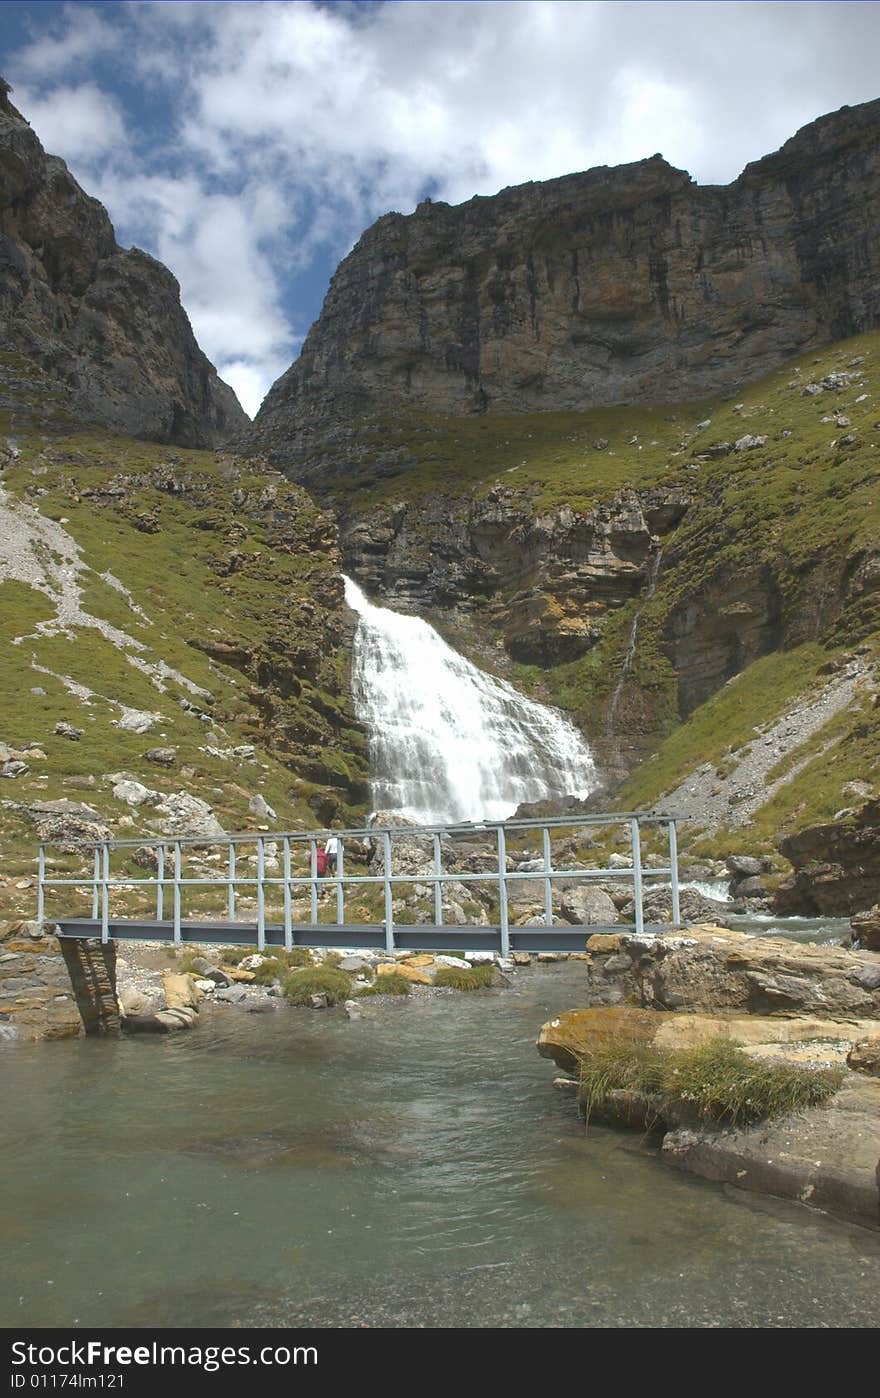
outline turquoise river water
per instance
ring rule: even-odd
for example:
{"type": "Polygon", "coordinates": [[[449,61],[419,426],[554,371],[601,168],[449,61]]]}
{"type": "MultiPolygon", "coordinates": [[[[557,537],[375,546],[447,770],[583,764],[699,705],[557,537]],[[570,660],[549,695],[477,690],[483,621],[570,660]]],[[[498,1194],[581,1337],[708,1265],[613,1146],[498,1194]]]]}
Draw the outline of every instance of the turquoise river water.
{"type": "Polygon", "coordinates": [[[522,971],[512,989],[373,1004],[356,1023],[339,1012],[208,1010],[194,1032],[161,1039],[84,1040],[4,1050],[0,1059],[0,1107],[5,1132],[0,1171],[5,1265],[0,1282],[0,1325],[9,1326],[299,1325],[398,1326],[871,1326],[880,1319],[880,1237],[805,1209],[674,1174],[642,1140],[578,1122],[572,1100],[550,1086],[555,1069],[533,1049],[541,1021],[578,1001],[579,970],[571,965],[522,971]]]}

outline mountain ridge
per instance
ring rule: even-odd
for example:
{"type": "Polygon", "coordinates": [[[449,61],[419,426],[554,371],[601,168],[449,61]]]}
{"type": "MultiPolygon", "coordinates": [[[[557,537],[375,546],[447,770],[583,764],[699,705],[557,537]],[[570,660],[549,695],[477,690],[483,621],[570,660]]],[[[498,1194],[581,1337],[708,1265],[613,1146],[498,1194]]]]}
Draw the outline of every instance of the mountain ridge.
{"type": "Polygon", "coordinates": [[[298,480],[343,476],[359,455],[359,421],[377,413],[409,409],[457,416],[544,411],[579,411],[620,402],[685,401],[729,391],[803,351],[880,324],[880,100],[820,117],[727,186],[701,186],[660,157],[521,185],[454,206],[426,201],[411,215],[387,214],[370,227],[336,271],[319,317],[308,334],[301,355],[271,389],[254,421],[252,440],[298,480]]]}

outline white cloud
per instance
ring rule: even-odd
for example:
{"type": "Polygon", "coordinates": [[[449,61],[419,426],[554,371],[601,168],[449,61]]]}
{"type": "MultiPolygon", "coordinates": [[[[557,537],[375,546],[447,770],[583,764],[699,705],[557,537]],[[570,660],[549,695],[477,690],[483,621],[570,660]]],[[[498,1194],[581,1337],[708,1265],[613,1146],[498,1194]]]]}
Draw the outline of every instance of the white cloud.
{"type": "Polygon", "coordinates": [[[42,95],[22,86],[16,86],[15,97],[47,150],[67,160],[92,166],[106,154],[122,155],[127,143],[125,121],[117,99],[90,82],[74,86],[56,87],[42,95]]]}
{"type": "MultiPolygon", "coordinates": [[[[118,46],[122,37],[122,31],[107,22],[100,11],[84,4],[70,4],[63,7],[60,23],[53,30],[49,29],[19,52],[15,58],[16,73],[23,79],[34,78],[44,79],[70,75],[71,68],[93,61],[99,54],[110,52],[118,46]]],[[[104,11],[111,14],[119,7],[107,4],[104,11]]],[[[40,16],[35,13],[33,20],[38,24],[40,16]]]]}
{"type": "MultiPolygon", "coordinates": [[[[873,98],[880,64],[880,8],[870,3],[752,3],[729,0],[641,3],[636,0],[487,0],[330,6],[311,3],[163,3],[71,5],[12,58],[10,77],[27,88],[27,112],[47,145],[74,160],[88,187],[101,194],[125,234],[145,244],[175,270],[197,334],[211,358],[235,376],[250,404],[290,358],[301,327],[285,298],[289,283],[320,252],[342,256],[365,225],[391,207],[408,213],[426,188],[453,203],[520,182],[661,153],[703,182],[725,182],[824,111],[873,98]],[[123,93],[100,66],[118,49],[129,89],[167,111],[174,134],[170,142],[124,141],[123,93]]],[[[127,127],[137,133],[137,111],[130,111],[127,127]]]]}

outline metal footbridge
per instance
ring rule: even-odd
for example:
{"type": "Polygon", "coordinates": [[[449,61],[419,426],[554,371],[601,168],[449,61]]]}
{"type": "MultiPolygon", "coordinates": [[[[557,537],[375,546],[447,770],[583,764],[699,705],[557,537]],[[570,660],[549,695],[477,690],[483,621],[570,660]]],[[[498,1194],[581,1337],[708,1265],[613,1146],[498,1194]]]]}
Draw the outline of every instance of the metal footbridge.
{"type": "Polygon", "coordinates": [[[227,944],[291,950],[296,947],[422,951],[464,950],[500,953],[584,950],[585,937],[598,932],[668,932],[669,924],[646,928],[643,902],[646,883],[669,885],[673,924],[680,921],[676,820],[667,814],[609,814],[435,825],[373,825],[352,829],[141,839],[109,840],[53,853],[53,845],[42,843],[38,853],[38,919],[56,924],[63,938],[135,939],[177,944],[227,944]],[[602,925],[559,925],[559,905],[567,888],[609,881],[632,884],[633,922],[602,925]],[[490,889],[496,923],[448,921],[450,885],[490,889]],[[608,827],[624,828],[626,854],[615,862],[623,867],[599,867],[588,861],[596,833],[608,827]],[[417,889],[428,921],[407,923],[395,919],[395,893],[417,889]],[[514,921],[517,884],[531,884],[533,921],[522,925],[514,921]],[[318,849],[333,836],[339,850],[333,873],[318,875],[318,849]],[[403,843],[424,852],[419,873],[399,869],[403,843]],[[373,911],[353,907],[356,896],[377,888],[383,893],[373,911]],[[662,841],[663,855],[643,860],[643,833],[662,841]],[[570,854],[561,855],[566,867],[554,867],[553,842],[566,838],[570,854]],[[445,868],[456,854],[467,859],[471,867],[445,868]],[[75,913],[75,902],[84,901],[90,915],[75,913]],[[152,871],[143,877],[130,871],[146,864],[152,871]],[[525,859],[523,845],[541,851],[525,859]],[[198,915],[185,905],[199,901],[198,915]]]}

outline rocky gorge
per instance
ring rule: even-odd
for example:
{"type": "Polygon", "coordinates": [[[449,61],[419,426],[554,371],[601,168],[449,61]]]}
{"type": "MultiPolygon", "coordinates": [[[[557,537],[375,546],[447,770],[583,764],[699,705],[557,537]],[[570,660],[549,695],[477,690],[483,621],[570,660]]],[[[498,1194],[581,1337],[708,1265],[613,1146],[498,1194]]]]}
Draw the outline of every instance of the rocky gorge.
{"type": "MultiPolygon", "coordinates": [[[[45,1323],[244,1322],[436,1323],[438,1295],[463,1324],[595,1324],[600,1305],[619,1326],[635,1278],[652,1290],[641,1319],[753,1323],[763,1274],[777,1320],[799,1266],[810,1298],[823,1269],[860,1324],[874,1302],[880,1177],[880,407],[880,103],[840,111],[812,124],[725,189],[701,187],[659,158],[380,219],[342,264],[298,362],[278,381],[252,426],[195,342],[173,275],[142,251],[119,248],[107,213],[40,144],[1,86],[0,100],[0,1047],[9,1064],[3,1184],[23,1260],[3,1295],[11,1314],[45,1323]],[[617,828],[463,829],[432,838],[379,802],[356,660],[362,622],[346,573],[377,603],[434,626],[456,654],[421,687],[443,709],[467,661],[515,690],[575,735],[586,794],[524,801],[517,814],[552,819],[612,809],[617,828]],[[556,926],[580,948],[571,955],[293,947],[135,941],[114,920],[157,918],[157,887],[175,860],[185,921],[240,917],[241,940],[282,924],[396,924],[480,928],[556,926]],[[632,810],[680,815],[681,922],[674,925],[667,830],[644,831],[645,933],[635,936],[632,810]],[[339,897],[298,846],[292,888],[284,831],[346,830],[345,872],[365,877],[339,897]],[[105,941],[59,937],[56,920],[92,908],[95,842],[113,842],[105,941]],[[386,852],[375,831],[394,827],[395,885],[381,888],[386,852]],[[586,1295],[584,1258],[593,1260],[611,1299],[586,1295]],[[35,923],[38,867],[54,879],[35,923]],[[717,1283],[693,1245],[706,1232],[717,1283]],[[687,1174],[732,1188],[688,1187],[687,1174]],[[213,842],[241,835],[233,857],[213,842]]],[[[376,666],[375,683],[411,696],[403,649],[376,666]]],[[[503,766],[521,706],[495,708],[511,720],[489,757],[503,766]]],[[[815,1298],[802,1312],[829,1323],[815,1298]]]]}
{"type": "MultiPolygon", "coordinates": [[[[686,857],[694,866],[752,859],[754,873],[733,879],[739,906],[806,914],[867,913],[880,894],[876,855],[878,565],[876,233],[878,103],[842,110],[816,121],[725,189],[702,188],[659,158],[518,188],[455,208],[432,204],[381,219],[340,267],[306,347],[249,429],[198,349],[166,269],[118,246],[106,213],[43,148],[3,90],[3,298],[9,328],[2,363],[5,554],[0,563],[10,669],[7,701],[30,692],[29,721],[2,734],[13,865],[55,801],[84,806],[66,817],[114,832],[263,827],[360,817],[369,799],[366,735],[356,717],[349,664],[357,620],[344,606],[339,570],[348,569],[373,597],[426,617],[469,659],[571,718],[588,741],[598,769],[594,805],[679,811],[686,857]],[[196,451],[228,438],[236,450],[196,451]]],[[[24,912],[29,880],[13,867],[5,889],[13,912],[24,912]]]]}

